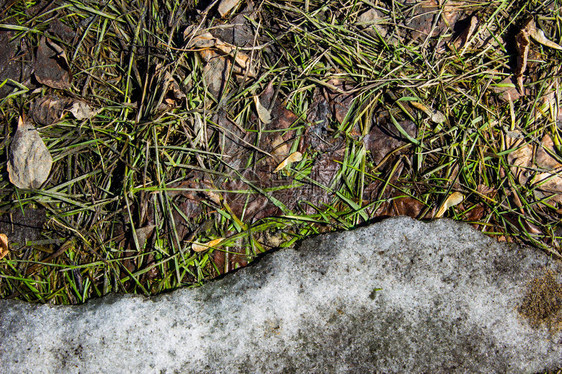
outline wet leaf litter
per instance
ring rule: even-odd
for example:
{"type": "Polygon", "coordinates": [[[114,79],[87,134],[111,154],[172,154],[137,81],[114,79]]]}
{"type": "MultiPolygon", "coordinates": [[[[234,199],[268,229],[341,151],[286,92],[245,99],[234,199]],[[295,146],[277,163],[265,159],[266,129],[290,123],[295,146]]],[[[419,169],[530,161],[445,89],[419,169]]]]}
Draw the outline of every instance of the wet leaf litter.
{"type": "Polygon", "coordinates": [[[17,129],[13,137],[10,145],[8,165],[7,166],[10,180],[16,187],[24,189],[37,189],[46,181],[50,173],[53,161],[50,153],[37,130],[31,122],[20,117],[18,121],[17,129]]]}

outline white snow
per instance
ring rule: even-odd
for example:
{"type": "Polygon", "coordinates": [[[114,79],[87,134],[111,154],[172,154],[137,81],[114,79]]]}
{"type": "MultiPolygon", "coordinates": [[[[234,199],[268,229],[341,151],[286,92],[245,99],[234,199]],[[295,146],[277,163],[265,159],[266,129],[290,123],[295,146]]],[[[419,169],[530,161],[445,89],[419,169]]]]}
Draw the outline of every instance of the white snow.
{"type": "Polygon", "coordinates": [[[154,299],[115,295],[75,307],[40,306],[10,301],[0,301],[0,366],[2,373],[138,373],[333,372],[535,372],[562,367],[562,336],[552,336],[544,329],[533,330],[516,312],[528,281],[548,266],[560,272],[560,266],[537,250],[501,245],[466,226],[446,220],[424,223],[406,218],[395,218],[350,232],[326,235],[304,242],[296,249],[283,250],[267,255],[256,264],[197,289],[183,289],[154,299]]]}

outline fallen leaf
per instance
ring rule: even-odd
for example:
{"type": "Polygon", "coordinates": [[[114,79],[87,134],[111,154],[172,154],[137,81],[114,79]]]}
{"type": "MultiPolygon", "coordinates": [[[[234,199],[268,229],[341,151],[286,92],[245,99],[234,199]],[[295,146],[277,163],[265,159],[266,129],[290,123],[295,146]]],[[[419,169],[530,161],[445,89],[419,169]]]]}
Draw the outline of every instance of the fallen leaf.
{"type": "MultiPolygon", "coordinates": [[[[243,69],[249,68],[250,57],[245,53],[239,50],[237,46],[225,42],[215,37],[209,32],[205,32],[192,38],[190,43],[188,44],[188,48],[192,48],[199,51],[207,49],[215,49],[234,58],[235,63],[243,69]]],[[[248,72],[250,76],[255,76],[251,69],[248,72]]]]}
{"type": "Polygon", "coordinates": [[[357,25],[363,28],[366,32],[372,36],[376,36],[380,35],[383,38],[387,36],[387,32],[386,28],[382,26],[385,21],[382,13],[375,9],[370,9],[360,15],[357,20],[357,25]]]}
{"type": "Polygon", "coordinates": [[[545,36],[544,31],[538,28],[537,28],[535,24],[531,29],[529,34],[532,39],[538,43],[543,45],[547,47],[559,50],[562,50],[562,46],[561,46],[556,43],[551,41],[545,36]]]}
{"type": "Polygon", "coordinates": [[[38,82],[47,86],[57,89],[67,89],[71,87],[71,76],[68,62],[64,50],[55,43],[44,37],[42,37],[36,52],[36,57],[34,67],[34,75],[38,82]]]}
{"type": "Polygon", "coordinates": [[[4,258],[8,253],[9,252],[8,239],[6,235],[4,234],[0,234],[0,260],[4,258]]]}
{"type": "Polygon", "coordinates": [[[497,189],[493,187],[488,186],[484,184],[478,184],[476,191],[482,195],[487,197],[492,198],[497,194],[497,189]]]}
{"type": "Polygon", "coordinates": [[[101,111],[98,109],[94,109],[87,103],[83,101],[75,100],[69,110],[77,120],[90,119],[96,115],[101,111]]]}
{"type": "Polygon", "coordinates": [[[138,228],[135,230],[138,246],[139,244],[139,249],[143,249],[144,248],[147,241],[151,236],[156,226],[152,224],[148,225],[140,228],[138,228]]]}
{"type": "Polygon", "coordinates": [[[35,123],[46,126],[53,124],[61,120],[64,116],[68,107],[73,100],[66,98],[61,98],[55,95],[49,95],[38,98],[31,103],[29,114],[35,123]]]}
{"type": "Polygon", "coordinates": [[[201,252],[216,246],[221,243],[224,239],[225,238],[219,238],[210,241],[204,244],[196,242],[193,243],[192,246],[193,251],[197,252],[201,252]]]}
{"type": "Polygon", "coordinates": [[[232,11],[239,5],[240,1],[241,0],[222,0],[219,5],[218,7],[218,11],[222,18],[223,17],[224,17],[232,11]]]}
{"type": "Polygon", "coordinates": [[[553,155],[557,154],[551,137],[547,134],[542,138],[540,146],[537,149],[535,159],[536,165],[541,168],[551,170],[561,165],[553,155]]]}
{"type": "Polygon", "coordinates": [[[91,118],[101,111],[99,110],[95,110],[86,102],[79,100],[75,100],[68,98],[62,98],[56,95],[49,95],[37,99],[31,103],[29,115],[35,123],[47,126],[55,123],[61,120],[67,112],[72,113],[75,118],[79,120],[87,119],[91,118]]]}
{"type": "Polygon", "coordinates": [[[516,41],[516,46],[518,54],[517,57],[517,64],[515,72],[515,75],[518,88],[521,94],[524,94],[523,81],[523,75],[527,67],[528,55],[530,47],[530,40],[531,38],[537,42],[548,47],[553,48],[558,50],[562,50],[562,46],[559,45],[547,39],[543,31],[537,27],[533,18],[529,18],[515,37],[516,41]]]}
{"type": "Polygon", "coordinates": [[[425,206],[422,202],[411,197],[403,197],[396,199],[392,200],[391,208],[390,211],[392,216],[408,216],[413,218],[417,218],[420,214],[425,206]]]}
{"type": "Polygon", "coordinates": [[[512,132],[507,134],[507,145],[509,149],[514,149],[507,157],[511,172],[520,185],[525,185],[528,180],[527,170],[532,166],[533,148],[531,144],[526,144],[522,145],[523,141],[523,137],[521,133],[517,131],[512,132]]]}
{"type": "Polygon", "coordinates": [[[463,201],[465,197],[462,193],[458,192],[454,192],[447,198],[435,215],[434,218],[441,218],[448,209],[459,204],[463,201]]]}
{"type": "Polygon", "coordinates": [[[532,185],[543,191],[547,192],[558,193],[562,193],[562,176],[559,174],[562,173],[562,168],[559,168],[557,171],[540,173],[536,174],[531,181],[531,185],[532,185]]]}
{"type": "MultiPolygon", "coordinates": [[[[370,133],[366,135],[363,139],[366,149],[370,152],[377,167],[380,165],[383,160],[388,160],[387,157],[398,148],[408,143],[408,139],[402,134],[396,128],[387,117],[384,116],[377,120],[378,124],[371,129],[370,133]]],[[[400,125],[411,138],[416,138],[418,133],[416,124],[412,121],[406,120],[400,122],[400,125]]]]}
{"type": "Polygon", "coordinates": [[[424,113],[430,117],[431,121],[437,124],[441,124],[445,122],[446,121],[446,117],[442,112],[435,110],[432,109],[419,102],[413,101],[411,101],[410,104],[417,109],[423,111],[424,113]]]}
{"type": "Polygon", "coordinates": [[[20,117],[18,123],[18,127],[14,135],[10,146],[8,163],[7,167],[10,181],[19,188],[27,189],[30,188],[34,189],[38,188],[45,182],[49,175],[52,164],[52,158],[48,150],[35,127],[29,121],[25,121],[20,117]]]}
{"type": "Polygon", "coordinates": [[[232,65],[230,61],[213,50],[204,50],[199,52],[200,55],[206,63],[203,69],[203,75],[209,91],[217,99],[227,84],[227,76],[231,70],[232,65]]]}
{"type": "Polygon", "coordinates": [[[517,63],[515,72],[515,76],[517,85],[519,91],[522,95],[524,94],[523,81],[523,75],[526,70],[527,66],[527,62],[528,54],[530,46],[530,35],[529,37],[530,29],[535,25],[533,19],[529,19],[524,26],[516,36],[517,59],[517,63]]]}
{"type": "Polygon", "coordinates": [[[274,171],[274,173],[276,173],[290,165],[295,162],[297,162],[302,160],[302,155],[301,153],[297,151],[292,153],[279,164],[274,171]]]}
{"type": "Polygon", "coordinates": [[[265,124],[267,124],[271,123],[271,112],[261,104],[259,99],[258,96],[253,96],[254,101],[258,115],[259,119],[265,124]]]}
{"type": "Polygon", "coordinates": [[[403,36],[410,40],[424,40],[428,41],[445,32],[449,27],[448,25],[455,24],[461,13],[458,7],[452,6],[446,2],[434,0],[413,1],[403,2],[411,5],[406,16],[404,23],[406,35],[403,36]],[[439,17],[435,16],[439,11],[439,17]]]}
{"type": "Polygon", "coordinates": [[[499,95],[500,100],[504,102],[512,102],[517,100],[525,94],[520,92],[517,86],[513,84],[512,79],[508,77],[496,84],[492,85],[492,90],[499,95]]]}
{"type": "Polygon", "coordinates": [[[22,207],[16,207],[9,210],[4,210],[0,216],[0,233],[3,233],[9,237],[11,245],[22,246],[26,245],[27,241],[35,241],[42,238],[44,224],[47,222],[46,211],[43,207],[33,207],[29,204],[22,207]]]}

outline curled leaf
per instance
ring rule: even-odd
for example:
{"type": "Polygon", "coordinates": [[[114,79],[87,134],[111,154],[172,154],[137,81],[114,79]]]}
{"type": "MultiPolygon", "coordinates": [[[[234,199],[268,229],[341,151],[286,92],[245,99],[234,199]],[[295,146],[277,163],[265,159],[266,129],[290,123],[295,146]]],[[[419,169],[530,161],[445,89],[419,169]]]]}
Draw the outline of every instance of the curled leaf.
{"type": "Polygon", "coordinates": [[[530,37],[538,43],[543,45],[547,47],[559,50],[562,50],[562,46],[561,46],[547,38],[546,37],[542,29],[536,28],[536,24],[530,31],[530,37]]]}
{"type": "Polygon", "coordinates": [[[7,167],[10,181],[19,188],[32,189],[38,188],[45,182],[49,175],[52,164],[52,158],[48,150],[36,129],[30,122],[24,120],[20,117],[17,130],[13,138],[10,146],[8,163],[7,167]]]}
{"type": "Polygon", "coordinates": [[[201,252],[213,247],[214,247],[221,243],[224,239],[225,238],[219,238],[210,241],[204,244],[203,243],[193,242],[192,247],[193,251],[197,252],[201,252]]]}
{"type": "Polygon", "coordinates": [[[302,155],[301,153],[297,151],[292,153],[279,164],[274,171],[274,173],[276,173],[290,165],[294,162],[297,162],[302,160],[302,155]]]}
{"type": "Polygon", "coordinates": [[[443,216],[447,209],[448,209],[459,204],[463,201],[465,197],[462,193],[458,192],[454,192],[447,198],[438,211],[435,215],[435,218],[440,218],[443,216]]]}
{"type": "Polygon", "coordinates": [[[530,45],[530,40],[531,38],[537,42],[548,47],[553,48],[558,50],[562,50],[562,46],[559,45],[547,39],[543,31],[537,27],[533,18],[529,18],[523,26],[522,28],[516,36],[517,60],[517,64],[515,72],[515,76],[518,88],[521,94],[524,94],[523,87],[523,75],[527,68],[528,56],[530,45]]]}
{"type": "Polygon", "coordinates": [[[430,117],[431,121],[437,124],[440,124],[445,122],[446,121],[446,117],[442,112],[435,110],[434,110],[419,102],[413,101],[409,103],[417,109],[423,112],[430,117]]]}

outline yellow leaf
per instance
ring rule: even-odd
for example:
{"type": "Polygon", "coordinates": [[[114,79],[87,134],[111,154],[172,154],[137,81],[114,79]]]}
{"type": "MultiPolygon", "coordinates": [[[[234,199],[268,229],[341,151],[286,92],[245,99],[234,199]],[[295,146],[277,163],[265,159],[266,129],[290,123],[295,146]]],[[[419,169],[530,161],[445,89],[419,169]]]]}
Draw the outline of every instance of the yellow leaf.
{"type": "Polygon", "coordinates": [[[219,5],[217,10],[218,10],[220,15],[224,18],[227,14],[231,13],[232,10],[239,5],[240,1],[238,0],[222,0],[219,5]]]}
{"type": "Polygon", "coordinates": [[[201,252],[213,247],[214,247],[221,243],[224,239],[225,238],[219,238],[210,241],[204,244],[195,242],[192,245],[192,249],[196,252],[201,252]]]}
{"type": "Polygon", "coordinates": [[[4,234],[0,234],[0,260],[6,256],[7,255],[9,251],[8,246],[8,239],[6,235],[4,234]]]}
{"type": "Polygon", "coordinates": [[[462,193],[458,192],[454,192],[447,198],[441,207],[436,214],[434,218],[441,218],[444,214],[448,208],[455,206],[459,204],[463,201],[465,197],[462,193]]]}
{"type": "Polygon", "coordinates": [[[302,160],[302,154],[298,151],[291,154],[280,163],[274,171],[274,173],[276,173],[285,168],[294,162],[297,162],[302,160]]]}
{"type": "Polygon", "coordinates": [[[261,104],[259,99],[258,96],[253,96],[254,101],[256,108],[256,110],[260,120],[265,124],[267,124],[271,123],[271,115],[270,111],[261,104]]]}

